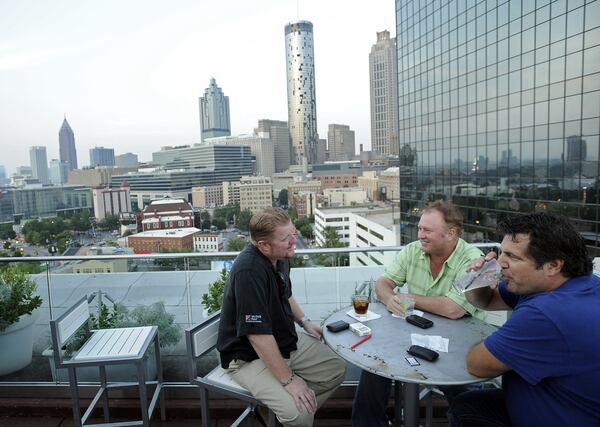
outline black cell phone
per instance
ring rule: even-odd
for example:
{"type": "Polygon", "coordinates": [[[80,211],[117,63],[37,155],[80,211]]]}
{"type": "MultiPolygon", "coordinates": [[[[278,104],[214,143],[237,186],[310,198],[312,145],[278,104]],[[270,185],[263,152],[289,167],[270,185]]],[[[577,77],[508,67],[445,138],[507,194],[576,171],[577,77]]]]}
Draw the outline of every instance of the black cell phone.
{"type": "Polygon", "coordinates": [[[416,315],[413,314],[406,317],[406,321],[410,323],[423,329],[426,329],[432,327],[434,323],[430,320],[420,316],[416,315]]]}
{"type": "Polygon", "coordinates": [[[431,362],[435,361],[439,357],[438,353],[430,349],[417,345],[413,345],[406,351],[411,355],[431,362]]]}
{"type": "Polygon", "coordinates": [[[349,328],[349,323],[346,322],[342,320],[340,320],[326,325],[327,329],[331,332],[339,332],[341,331],[349,328]]]}

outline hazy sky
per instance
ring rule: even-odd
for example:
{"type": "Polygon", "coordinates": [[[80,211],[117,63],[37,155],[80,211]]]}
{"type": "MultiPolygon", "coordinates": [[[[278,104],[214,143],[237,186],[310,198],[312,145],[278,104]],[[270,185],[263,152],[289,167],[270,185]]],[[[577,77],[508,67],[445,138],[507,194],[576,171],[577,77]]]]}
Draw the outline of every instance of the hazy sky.
{"type": "Polygon", "coordinates": [[[29,165],[28,147],[35,145],[46,145],[49,159],[58,158],[58,133],[65,113],[74,132],[80,167],[89,164],[89,147],[100,146],[114,148],[116,155],[128,152],[137,153],[141,161],[151,160],[151,153],[166,145],[194,144],[199,141],[198,99],[213,76],[230,100],[232,134],[251,133],[259,119],[287,120],[284,25],[302,18],[314,24],[315,63],[318,127],[320,138],[326,138],[328,123],[346,124],[356,131],[356,143],[370,147],[370,128],[368,54],[376,39],[376,32],[386,29],[395,35],[394,0],[302,0],[298,2],[291,0],[0,0],[0,139],[2,154],[0,162],[11,174],[18,165],[29,165]]]}

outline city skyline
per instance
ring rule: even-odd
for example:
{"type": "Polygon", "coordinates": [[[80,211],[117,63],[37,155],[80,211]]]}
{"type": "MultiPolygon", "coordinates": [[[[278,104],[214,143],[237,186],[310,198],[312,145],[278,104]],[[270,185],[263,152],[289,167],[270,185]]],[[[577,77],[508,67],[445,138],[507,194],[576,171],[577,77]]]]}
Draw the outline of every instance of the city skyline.
{"type": "Polygon", "coordinates": [[[47,146],[49,159],[59,158],[58,131],[66,113],[75,134],[80,167],[86,165],[88,149],[97,146],[113,147],[116,155],[128,152],[138,153],[140,161],[150,161],[152,152],[165,145],[193,144],[199,142],[197,101],[212,76],[230,98],[232,135],[250,133],[259,119],[283,120],[287,119],[286,70],[284,31],[286,23],[309,20],[314,24],[316,81],[319,100],[318,119],[320,135],[325,135],[329,123],[346,123],[356,131],[356,142],[370,148],[368,55],[376,33],[383,30],[394,30],[394,4],[392,0],[381,0],[365,4],[349,4],[336,0],[327,2],[307,1],[302,2],[265,0],[255,4],[241,2],[237,5],[184,1],[168,8],[155,1],[87,3],[65,0],[50,4],[32,0],[16,3],[0,2],[0,100],[0,124],[7,155],[1,160],[10,175],[19,166],[28,164],[28,146],[47,146]],[[243,29],[252,22],[260,24],[243,29]]]}

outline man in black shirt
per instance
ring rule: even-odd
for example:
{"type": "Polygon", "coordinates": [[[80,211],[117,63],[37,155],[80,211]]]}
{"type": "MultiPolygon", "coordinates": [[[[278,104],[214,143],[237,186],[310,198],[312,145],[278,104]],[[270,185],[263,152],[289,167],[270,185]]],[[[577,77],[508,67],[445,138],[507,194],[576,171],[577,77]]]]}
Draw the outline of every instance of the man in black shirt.
{"type": "Polygon", "coordinates": [[[220,353],[222,366],[228,370],[235,381],[246,388],[259,400],[273,411],[284,426],[312,426],[315,412],[342,382],[345,374],[345,362],[320,341],[322,334],[321,327],[307,319],[302,310],[293,297],[289,271],[289,258],[295,256],[296,240],[296,230],[286,212],[277,208],[268,208],[252,216],[249,227],[252,243],[245,248],[236,259],[225,287],[217,347],[220,353]],[[313,337],[296,333],[294,321],[313,337]]]}

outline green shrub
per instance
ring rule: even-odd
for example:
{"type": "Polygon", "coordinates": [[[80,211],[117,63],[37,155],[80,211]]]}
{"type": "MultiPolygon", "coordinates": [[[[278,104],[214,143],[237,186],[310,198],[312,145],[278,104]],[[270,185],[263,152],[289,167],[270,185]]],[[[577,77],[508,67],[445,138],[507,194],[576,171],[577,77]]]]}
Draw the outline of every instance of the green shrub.
{"type": "Polygon", "coordinates": [[[37,288],[37,284],[23,271],[17,268],[9,268],[0,270],[0,332],[2,332],[11,325],[19,320],[22,315],[30,314],[42,305],[42,298],[34,294],[37,288]]]}
{"type": "Polygon", "coordinates": [[[202,295],[202,302],[203,306],[207,309],[209,315],[216,312],[221,308],[224,290],[225,285],[228,277],[228,272],[226,268],[223,268],[220,273],[218,279],[211,283],[208,288],[208,292],[202,295]]]}

